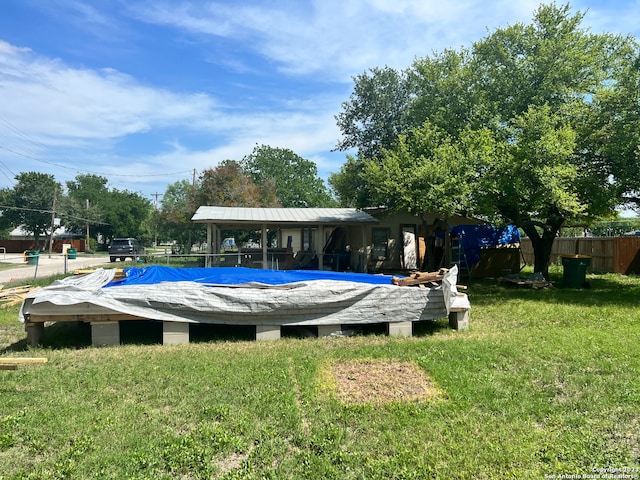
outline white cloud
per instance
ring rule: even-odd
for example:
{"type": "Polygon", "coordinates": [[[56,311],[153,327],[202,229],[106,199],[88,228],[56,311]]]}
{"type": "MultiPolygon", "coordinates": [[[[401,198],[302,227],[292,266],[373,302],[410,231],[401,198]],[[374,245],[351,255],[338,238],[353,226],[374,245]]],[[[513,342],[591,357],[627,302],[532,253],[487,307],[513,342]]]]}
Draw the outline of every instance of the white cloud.
{"type": "Polygon", "coordinates": [[[138,7],[136,16],[148,22],[169,25],[197,35],[224,37],[244,42],[247,47],[278,63],[283,71],[290,74],[314,74],[347,82],[350,77],[372,67],[387,65],[397,68],[407,68],[415,58],[425,56],[444,49],[470,45],[469,38],[478,39],[485,35],[487,28],[491,29],[518,21],[529,21],[538,5],[538,0],[525,0],[518,2],[502,0],[488,4],[481,0],[454,1],[422,0],[317,0],[310,2],[246,2],[241,5],[218,2],[197,3],[153,2],[138,7]]]}
{"type": "MultiPolygon", "coordinates": [[[[203,150],[190,149],[177,140],[167,144],[168,151],[160,154],[146,157],[145,164],[162,165],[167,168],[171,165],[188,165],[199,170],[215,167],[220,161],[230,159],[239,161],[246,155],[250,154],[256,145],[267,145],[277,148],[289,149],[305,158],[324,158],[319,152],[328,153],[338,138],[339,132],[329,111],[314,115],[305,113],[287,114],[269,114],[225,117],[230,127],[222,144],[203,150]]],[[[327,167],[325,159],[322,166],[327,167]]]]}
{"type": "Polygon", "coordinates": [[[178,93],[142,84],[134,78],[114,69],[74,68],[61,60],[43,57],[26,48],[19,47],[0,41],[0,101],[3,106],[0,127],[0,162],[15,163],[17,158],[22,165],[18,170],[52,171],[61,182],[84,171],[112,177],[115,187],[122,188],[123,183],[142,185],[157,182],[157,178],[143,176],[161,172],[171,172],[194,168],[200,170],[214,166],[223,159],[240,159],[251,152],[257,143],[291,149],[305,157],[331,150],[339,136],[333,116],[341,98],[327,98],[325,94],[305,99],[279,99],[282,107],[277,110],[245,111],[219,105],[210,95],[199,93],[178,93]],[[117,153],[116,143],[126,138],[144,136],[147,133],[157,140],[148,140],[147,152],[140,155],[117,153]],[[187,148],[178,133],[200,135],[200,144],[211,145],[203,149],[187,148]],[[129,179],[115,176],[123,173],[123,165],[132,173],[129,179]],[[169,145],[158,132],[164,132],[176,141],[169,145]],[[70,158],[82,158],[82,165],[70,158]]]}
{"type": "Polygon", "coordinates": [[[3,106],[3,118],[20,130],[31,132],[30,136],[44,142],[72,145],[79,141],[113,139],[167,125],[193,125],[214,117],[214,101],[204,94],[181,94],[146,86],[127,75],[112,69],[94,70],[71,67],[59,60],[40,57],[27,49],[16,47],[0,41],[0,101],[3,106]]]}

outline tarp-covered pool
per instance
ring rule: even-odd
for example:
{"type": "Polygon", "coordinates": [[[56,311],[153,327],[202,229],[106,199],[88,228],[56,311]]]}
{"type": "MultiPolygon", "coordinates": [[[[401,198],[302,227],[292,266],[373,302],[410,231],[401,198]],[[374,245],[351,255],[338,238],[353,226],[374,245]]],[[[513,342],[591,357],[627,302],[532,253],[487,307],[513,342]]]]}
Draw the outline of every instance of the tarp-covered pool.
{"type": "Polygon", "coordinates": [[[390,285],[392,277],[387,275],[376,275],[360,273],[304,270],[266,270],[241,267],[199,268],[179,268],[160,266],[150,266],[141,268],[125,268],[126,278],[110,282],[106,287],[128,285],[148,285],[169,282],[188,281],[213,285],[237,285],[255,283],[270,285],[282,285],[292,283],[326,280],[361,283],[376,285],[390,285]]]}

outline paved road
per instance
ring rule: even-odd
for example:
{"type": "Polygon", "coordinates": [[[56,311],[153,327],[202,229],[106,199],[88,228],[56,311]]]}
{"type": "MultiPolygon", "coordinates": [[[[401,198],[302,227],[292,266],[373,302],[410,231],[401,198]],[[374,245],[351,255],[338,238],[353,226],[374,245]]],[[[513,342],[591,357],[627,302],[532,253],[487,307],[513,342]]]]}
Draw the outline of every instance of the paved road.
{"type": "MultiPolygon", "coordinates": [[[[61,254],[52,253],[50,257],[47,252],[40,252],[38,259],[38,265],[26,264],[23,254],[11,253],[6,253],[6,255],[0,255],[0,263],[7,264],[13,264],[15,267],[0,270],[0,285],[14,280],[39,278],[67,272],[100,266],[109,266],[109,259],[107,255],[86,255],[79,252],[76,259],[66,259],[66,268],[65,265],[65,257],[61,254]]],[[[119,262],[110,265],[113,268],[122,266],[119,262]]]]}

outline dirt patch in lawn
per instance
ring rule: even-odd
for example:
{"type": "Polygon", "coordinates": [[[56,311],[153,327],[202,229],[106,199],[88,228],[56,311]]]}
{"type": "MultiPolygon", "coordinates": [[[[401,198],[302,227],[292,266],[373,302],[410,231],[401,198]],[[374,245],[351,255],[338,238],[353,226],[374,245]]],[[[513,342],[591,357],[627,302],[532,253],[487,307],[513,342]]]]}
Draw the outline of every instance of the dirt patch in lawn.
{"type": "Polygon", "coordinates": [[[381,404],[399,402],[414,402],[431,401],[443,398],[444,394],[426,374],[414,363],[391,360],[377,360],[356,360],[335,362],[332,366],[332,371],[335,383],[335,391],[338,399],[345,404],[381,404]]]}

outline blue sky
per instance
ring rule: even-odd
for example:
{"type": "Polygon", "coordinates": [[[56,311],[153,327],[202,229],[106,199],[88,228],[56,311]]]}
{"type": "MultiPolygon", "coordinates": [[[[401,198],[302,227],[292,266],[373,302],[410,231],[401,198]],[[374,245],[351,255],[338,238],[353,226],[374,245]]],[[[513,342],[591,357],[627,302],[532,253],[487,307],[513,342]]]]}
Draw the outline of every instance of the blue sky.
{"type": "MultiPolygon", "coordinates": [[[[61,184],[79,174],[92,173],[107,176],[111,188],[134,191],[152,200],[169,185],[228,159],[239,160],[261,144],[290,149],[317,164],[321,178],[338,171],[345,158],[345,152],[332,152],[340,136],[334,117],[352,92],[352,77],[372,67],[389,66],[400,69],[408,67],[414,59],[448,48],[468,47],[494,29],[518,22],[529,23],[540,2],[525,0],[250,0],[244,1],[2,0],[0,7],[0,187],[13,187],[15,174],[29,170],[53,174],[61,184]]],[[[640,0],[571,1],[573,9],[587,12],[584,25],[596,33],[605,32],[640,35],[640,0]]]]}

